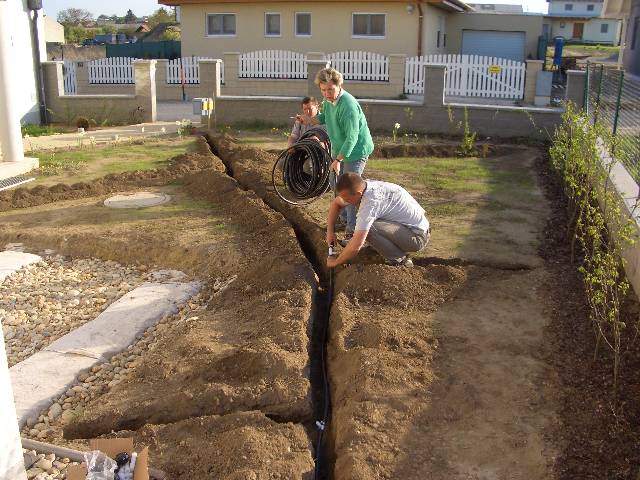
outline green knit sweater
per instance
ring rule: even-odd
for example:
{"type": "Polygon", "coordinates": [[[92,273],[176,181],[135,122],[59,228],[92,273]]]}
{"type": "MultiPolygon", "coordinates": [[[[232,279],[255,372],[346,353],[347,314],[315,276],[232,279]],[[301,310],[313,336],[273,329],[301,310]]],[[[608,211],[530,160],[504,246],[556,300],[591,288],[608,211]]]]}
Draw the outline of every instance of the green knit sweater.
{"type": "Polygon", "coordinates": [[[364,113],[356,99],[350,94],[344,90],[335,106],[330,102],[325,100],[322,105],[322,112],[317,116],[321,124],[326,124],[332,147],[332,157],[335,158],[342,153],[345,161],[349,162],[368,158],[374,148],[373,142],[364,113]]]}

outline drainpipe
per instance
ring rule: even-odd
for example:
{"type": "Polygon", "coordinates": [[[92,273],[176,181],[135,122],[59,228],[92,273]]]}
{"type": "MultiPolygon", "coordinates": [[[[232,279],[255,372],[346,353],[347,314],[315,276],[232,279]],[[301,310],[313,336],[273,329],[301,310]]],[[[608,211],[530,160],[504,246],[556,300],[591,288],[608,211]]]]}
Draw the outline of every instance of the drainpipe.
{"type": "Polygon", "coordinates": [[[38,100],[41,123],[44,124],[48,124],[48,118],[45,100],[44,89],[44,84],[42,75],[41,60],[41,55],[39,41],[38,18],[39,17],[38,12],[42,7],[42,0],[27,0],[28,8],[33,11],[33,18],[31,23],[32,35],[34,46],[34,54],[33,56],[34,70],[36,74],[37,100],[38,100]]]}
{"type": "Polygon", "coordinates": [[[424,20],[422,7],[422,3],[418,2],[417,4],[419,16],[418,19],[418,42],[417,55],[420,56],[422,55],[423,31],[423,22],[424,20]]]}

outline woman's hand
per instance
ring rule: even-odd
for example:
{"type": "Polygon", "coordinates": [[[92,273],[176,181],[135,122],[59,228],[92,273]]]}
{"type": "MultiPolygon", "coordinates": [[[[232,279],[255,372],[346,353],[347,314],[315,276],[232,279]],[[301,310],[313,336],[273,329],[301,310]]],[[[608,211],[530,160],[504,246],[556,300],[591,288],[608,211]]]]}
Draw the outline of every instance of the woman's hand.
{"type": "Polygon", "coordinates": [[[332,164],[331,164],[330,168],[335,171],[337,177],[340,173],[340,162],[337,160],[333,160],[332,164]]]}
{"type": "Polygon", "coordinates": [[[332,256],[328,256],[327,259],[326,264],[328,268],[333,268],[339,265],[338,260],[336,257],[332,256]]]}
{"type": "Polygon", "coordinates": [[[308,120],[308,117],[298,114],[296,116],[296,122],[300,122],[301,124],[306,125],[308,120]]]}

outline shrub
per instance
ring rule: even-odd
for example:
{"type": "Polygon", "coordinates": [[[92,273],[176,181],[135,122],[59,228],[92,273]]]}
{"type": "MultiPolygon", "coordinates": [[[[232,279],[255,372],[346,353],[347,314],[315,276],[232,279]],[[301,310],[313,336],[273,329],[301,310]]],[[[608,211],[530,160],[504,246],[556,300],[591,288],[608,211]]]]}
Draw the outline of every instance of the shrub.
{"type": "Polygon", "coordinates": [[[81,117],[83,116],[77,118],[76,123],[77,128],[82,128],[86,131],[87,130],[89,130],[90,124],[89,120],[85,117],[81,117]]]}

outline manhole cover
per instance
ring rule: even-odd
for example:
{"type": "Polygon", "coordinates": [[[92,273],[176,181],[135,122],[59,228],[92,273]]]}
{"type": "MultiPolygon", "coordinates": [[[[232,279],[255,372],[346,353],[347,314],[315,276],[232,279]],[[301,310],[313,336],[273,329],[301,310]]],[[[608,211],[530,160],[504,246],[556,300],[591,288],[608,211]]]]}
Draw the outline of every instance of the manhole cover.
{"type": "Polygon", "coordinates": [[[117,195],[109,198],[104,201],[104,206],[111,208],[142,208],[160,205],[166,203],[170,200],[170,196],[163,193],[141,192],[130,194],[117,195]]]}

